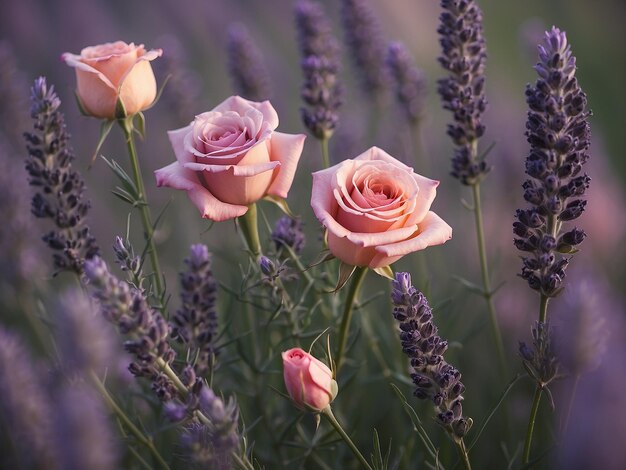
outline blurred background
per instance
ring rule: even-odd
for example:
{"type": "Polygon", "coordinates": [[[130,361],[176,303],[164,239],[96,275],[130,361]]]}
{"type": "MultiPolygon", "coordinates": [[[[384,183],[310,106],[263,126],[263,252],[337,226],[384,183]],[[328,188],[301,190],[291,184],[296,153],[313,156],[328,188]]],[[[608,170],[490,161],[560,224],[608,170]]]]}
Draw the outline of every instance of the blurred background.
{"type": "MultiPolygon", "coordinates": [[[[168,205],[158,238],[169,286],[176,286],[177,273],[190,243],[203,241],[215,255],[214,271],[226,283],[236,283],[241,254],[233,223],[211,224],[201,219],[183,192],[156,188],[151,172],[174,160],[165,131],[187,125],[197,113],[209,110],[234,92],[227,65],[227,30],[233,22],[244,25],[265,59],[273,104],[280,117],[280,132],[307,133],[299,118],[301,74],[291,0],[55,0],[3,0],[0,20],[1,80],[11,77],[13,87],[8,93],[3,81],[0,109],[3,166],[18,162],[25,155],[21,134],[32,125],[28,117],[28,90],[34,78],[44,74],[60,96],[77,158],[75,164],[84,174],[92,204],[90,224],[109,260],[114,237],[124,232],[129,209],[109,193],[115,183],[113,175],[100,159],[89,168],[100,125],[98,121],[81,116],[74,101],[75,73],[59,59],[63,52],[79,53],[84,46],[119,40],[145,44],[147,49],[163,48],[163,57],[152,63],[159,83],[172,74],[159,103],[147,112],[147,136],[138,149],[153,213],[168,205]]],[[[593,110],[591,158],[586,169],[592,179],[586,212],[576,223],[589,234],[569,267],[565,293],[552,303],[554,321],[568,323],[571,313],[582,306],[605,317],[605,364],[582,381],[572,418],[589,429],[618,412],[625,413],[624,398],[610,391],[626,378],[625,355],[626,210],[626,4],[620,0],[529,0],[522,2],[482,0],[488,56],[486,92],[489,106],[485,120],[487,131],[481,146],[496,143],[488,158],[494,168],[482,185],[488,248],[494,285],[502,285],[495,299],[511,365],[516,363],[517,340],[529,340],[531,324],[537,316],[538,298],[519,277],[519,254],[513,246],[511,226],[515,209],[524,206],[521,186],[528,147],[524,135],[526,112],[524,88],[535,80],[536,44],[553,24],[566,31],[578,64],[577,76],[593,110]]],[[[467,292],[454,276],[476,280],[480,277],[472,215],[459,202],[471,196],[449,173],[452,145],[444,130],[451,116],[441,108],[435,82],[443,73],[437,61],[439,3],[431,0],[368,0],[380,22],[385,41],[403,41],[428,81],[428,101],[421,127],[423,153],[416,165],[408,148],[405,125],[390,93],[382,109],[376,136],[366,134],[368,104],[358,88],[354,69],[343,47],[341,78],[347,91],[337,132],[331,141],[331,163],[354,157],[374,144],[414,166],[417,172],[442,181],[433,209],[454,227],[453,240],[426,253],[429,270],[427,284],[438,313],[441,331],[464,346],[464,354],[457,354],[458,368],[465,373],[467,410],[471,416],[482,416],[492,401],[475,399],[494,365],[482,344],[490,339],[481,299],[467,292]]],[[[322,167],[318,142],[309,136],[288,203],[304,219],[308,237],[305,260],[312,260],[321,247],[318,225],[309,206],[310,173],[322,167]]],[[[1,229],[8,234],[21,223],[27,226],[34,244],[20,240],[27,247],[23,271],[46,283],[50,273],[32,267],[50,256],[36,240],[44,229],[21,219],[17,207],[28,207],[28,195],[24,206],[3,207],[2,219],[13,221],[1,229]]],[[[511,396],[512,425],[523,432],[532,385],[528,383],[511,396]]],[[[126,165],[125,150],[120,132],[113,132],[100,153],[126,165]]],[[[3,297],[9,299],[15,272],[9,269],[10,237],[4,234],[3,297]]],[[[593,439],[577,430],[568,434],[563,459],[569,459],[584,439],[593,439]]],[[[343,45],[338,2],[329,0],[322,2],[343,45]]],[[[384,355],[397,348],[392,335],[380,334],[384,355]]],[[[278,216],[277,209],[262,204],[263,215],[270,226],[278,216]]],[[[408,255],[393,269],[414,271],[414,258],[408,255]]],[[[594,445],[596,450],[614,444],[606,432],[594,445]]],[[[373,289],[387,289],[383,280],[370,279],[373,289]]],[[[139,232],[140,219],[135,215],[130,224],[139,232]]],[[[9,312],[6,323],[20,323],[9,312]]],[[[485,457],[491,444],[482,444],[485,457]]],[[[265,241],[269,232],[262,229],[265,241]]]]}

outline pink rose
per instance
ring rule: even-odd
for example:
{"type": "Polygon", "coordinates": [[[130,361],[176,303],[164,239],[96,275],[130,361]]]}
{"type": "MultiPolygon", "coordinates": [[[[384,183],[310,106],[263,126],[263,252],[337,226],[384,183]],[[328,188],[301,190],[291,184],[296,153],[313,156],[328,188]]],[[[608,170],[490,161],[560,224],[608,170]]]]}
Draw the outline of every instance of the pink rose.
{"type": "Polygon", "coordinates": [[[156,80],[150,62],[163,54],[161,49],[146,51],[142,45],[127,44],[121,41],[83,48],[80,55],[64,53],[61,58],[70,66],[75,67],[77,80],[77,95],[83,109],[89,114],[98,118],[113,119],[125,116],[116,116],[116,105],[119,98],[128,116],[133,115],[149,107],[155,99],[157,91],[156,80]]]}
{"type": "Polygon", "coordinates": [[[211,111],[199,114],[189,126],[168,133],[177,161],[155,172],[157,186],[166,186],[187,191],[190,198],[205,218],[221,221],[241,216],[248,210],[247,206],[268,195],[286,198],[292,183],[304,143],[305,136],[286,134],[274,131],[278,125],[278,116],[269,101],[254,102],[235,96],[227,99],[211,111]]]}
{"type": "Polygon", "coordinates": [[[442,244],[451,238],[452,228],[429,208],[436,196],[436,189],[439,183],[414,173],[412,168],[408,167],[377,147],[373,147],[354,159],[344,161],[330,168],[313,173],[311,204],[317,218],[327,228],[328,246],[333,255],[348,264],[373,268],[388,266],[406,254],[423,249],[429,246],[442,244]]]}
{"type": "Polygon", "coordinates": [[[294,348],[282,353],[285,385],[292,400],[300,407],[308,407],[320,411],[327,407],[334,398],[337,392],[337,385],[332,376],[331,370],[322,362],[300,348],[294,348]]]}

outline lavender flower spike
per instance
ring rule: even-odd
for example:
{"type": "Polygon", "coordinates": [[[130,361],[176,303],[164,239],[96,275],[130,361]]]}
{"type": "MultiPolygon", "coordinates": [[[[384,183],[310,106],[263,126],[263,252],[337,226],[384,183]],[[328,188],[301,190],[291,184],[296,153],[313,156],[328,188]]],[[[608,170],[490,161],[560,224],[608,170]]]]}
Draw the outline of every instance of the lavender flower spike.
{"type": "Polygon", "coordinates": [[[341,0],[341,17],[345,34],[345,40],[353,60],[356,72],[360,80],[363,93],[368,97],[374,95],[379,101],[389,83],[389,78],[387,70],[384,66],[385,56],[385,49],[380,26],[374,13],[365,0],[341,0]]]}
{"type": "Polygon", "coordinates": [[[526,173],[531,177],[523,183],[524,199],[531,205],[529,209],[517,211],[513,230],[516,236],[514,243],[518,249],[527,253],[523,258],[521,277],[526,280],[531,288],[537,290],[547,298],[554,297],[561,291],[566,269],[570,258],[563,255],[574,253],[586,236],[584,231],[575,227],[567,231],[562,230],[562,223],[579,218],[587,202],[582,198],[591,181],[587,174],[580,174],[583,164],[589,159],[590,133],[588,119],[591,113],[586,110],[587,100],[575,77],[575,58],[571,53],[565,33],[554,27],[545,36],[544,44],[539,46],[539,62],[535,67],[539,77],[534,86],[527,86],[526,96],[529,109],[526,127],[526,135],[531,149],[526,161],[526,173]]]}
{"type": "Polygon", "coordinates": [[[280,252],[283,247],[288,247],[292,249],[295,254],[300,254],[304,248],[305,242],[305,236],[302,228],[303,224],[301,220],[284,215],[279,218],[275,225],[274,229],[271,234],[271,238],[275,245],[276,249],[280,252]]]}
{"type": "Polygon", "coordinates": [[[14,452],[4,451],[0,453],[0,468],[55,468],[55,451],[52,439],[54,433],[52,419],[53,407],[41,381],[42,371],[36,369],[34,360],[16,335],[0,327],[0,408],[0,436],[6,436],[13,444],[14,452]]]}
{"type": "Polygon", "coordinates": [[[209,420],[208,424],[195,422],[188,426],[185,433],[181,438],[188,457],[192,463],[200,468],[209,468],[217,470],[228,470],[232,468],[232,454],[238,450],[240,438],[238,427],[239,412],[236,403],[232,399],[225,403],[209,388],[202,384],[198,394],[198,408],[209,420]]]}
{"type": "Polygon", "coordinates": [[[25,133],[29,155],[26,161],[26,168],[30,177],[30,185],[38,189],[32,200],[32,212],[36,217],[52,219],[57,228],[43,237],[46,244],[54,251],[54,267],[59,270],[71,270],[78,274],[82,272],[84,261],[98,255],[99,249],[85,221],[90,205],[84,198],[85,183],[79,173],[72,169],[73,152],[69,144],[69,136],[66,130],[64,116],[58,109],[61,103],[52,86],[48,88],[45,77],[37,78],[31,90],[31,115],[35,121],[33,133],[25,133]]]}
{"type": "Polygon", "coordinates": [[[462,405],[464,388],[460,372],[444,360],[443,355],[448,346],[448,342],[437,335],[438,330],[434,323],[431,309],[425,296],[412,285],[410,273],[399,272],[392,282],[391,298],[394,305],[393,316],[399,322],[400,336],[403,352],[409,357],[413,372],[411,376],[416,387],[414,394],[418,399],[431,399],[437,409],[437,422],[457,441],[464,437],[472,425],[472,419],[463,416],[462,405]]]}
{"type": "Polygon", "coordinates": [[[395,81],[396,97],[398,103],[402,109],[409,123],[416,124],[422,117],[424,111],[426,95],[426,82],[423,74],[412,62],[411,56],[403,43],[399,42],[393,42],[387,47],[386,63],[395,81]]]}
{"type": "Polygon", "coordinates": [[[228,41],[227,45],[229,70],[236,93],[247,99],[254,101],[261,101],[266,100],[270,97],[269,86],[269,77],[260,52],[250,37],[246,28],[241,24],[237,23],[232,25],[228,28],[228,41]]]}
{"type": "Polygon", "coordinates": [[[463,185],[475,185],[489,172],[490,168],[484,160],[477,157],[477,141],[485,133],[485,127],[481,120],[481,115],[485,111],[487,103],[484,93],[484,71],[486,56],[485,41],[483,35],[482,12],[474,0],[440,0],[443,11],[440,16],[440,25],[438,29],[443,54],[439,59],[440,64],[449,72],[448,77],[438,80],[438,90],[443,102],[443,107],[453,113],[453,122],[449,124],[447,132],[456,146],[451,175],[460,180],[463,185]]]}
{"type": "Polygon", "coordinates": [[[195,373],[202,375],[211,369],[214,358],[218,351],[216,347],[217,327],[216,298],[217,285],[211,269],[211,258],[207,247],[201,244],[191,245],[189,258],[184,259],[188,269],[180,273],[181,293],[182,306],[173,317],[172,337],[176,338],[186,345],[191,351],[190,357],[197,357],[194,367],[195,373]]]}
{"type": "Polygon", "coordinates": [[[338,122],[337,111],[342,102],[342,91],[337,76],[339,69],[338,44],[333,36],[329,22],[320,5],[314,1],[306,0],[301,0],[296,3],[295,10],[295,16],[301,59],[301,67],[304,78],[304,82],[301,88],[301,97],[307,107],[301,108],[302,119],[305,125],[314,136],[319,139],[328,139],[333,134],[338,122]]]}
{"type": "Polygon", "coordinates": [[[134,355],[136,360],[130,364],[129,369],[134,376],[141,377],[148,377],[152,382],[152,388],[160,399],[164,401],[169,401],[177,395],[176,387],[160,370],[156,363],[158,358],[168,364],[174,360],[175,352],[169,345],[170,327],[160,313],[150,307],[143,292],[131,287],[128,283],[121,281],[108,271],[106,263],[98,256],[85,263],[85,275],[91,285],[93,295],[100,303],[100,309],[104,317],[110,322],[117,326],[121,333],[128,336],[128,340],[124,344],[126,351],[134,355]]]}

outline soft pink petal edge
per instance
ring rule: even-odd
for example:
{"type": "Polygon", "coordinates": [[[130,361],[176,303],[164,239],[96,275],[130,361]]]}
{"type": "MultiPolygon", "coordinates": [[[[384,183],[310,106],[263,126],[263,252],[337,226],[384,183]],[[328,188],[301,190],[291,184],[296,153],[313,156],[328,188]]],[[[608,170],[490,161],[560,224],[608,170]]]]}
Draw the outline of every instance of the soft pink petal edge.
{"type": "Polygon", "coordinates": [[[293,182],[306,137],[304,134],[289,134],[278,132],[273,132],[270,142],[270,158],[274,161],[280,162],[281,166],[277,176],[271,184],[268,190],[268,194],[277,196],[282,198],[286,198],[293,182]]]}
{"type": "Polygon", "coordinates": [[[448,241],[452,235],[452,228],[434,212],[430,211],[419,225],[420,231],[419,235],[406,241],[385,245],[375,247],[375,250],[387,256],[401,256],[424,249],[429,246],[441,245],[448,241]]]}
{"type": "Polygon", "coordinates": [[[272,131],[278,127],[279,121],[278,115],[276,111],[268,100],[260,102],[256,102],[248,100],[236,95],[226,99],[215,107],[212,111],[221,112],[228,110],[233,110],[240,113],[245,110],[246,107],[252,107],[258,110],[263,114],[264,120],[272,131]]]}
{"type": "Polygon", "coordinates": [[[137,58],[135,62],[124,74],[121,78],[119,83],[118,90],[121,89],[124,82],[127,77],[138,63],[144,61],[151,61],[161,56],[163,52],[162,49],[154,49],[147,52],[141,56],[137,58]]]}
{"type": "Polygon", "coordinates": [[[249,210],[247,206],[226,203],[221,201],[214,196],[203,186],[194,180],[197,178],[193,171],[186,169],[177,162],[171,164],[155,171],[156,182],[159,187],[165,186],[177,189],[186,190],[189,198],[200,211],[203,218],[211,219],[218,222],[227,220],[244,215],[249,210]]]}
{"type": "Polygon", "coordinates": [[[192,131],[192,124],[188,125],[188,126],[181,128],[175,130],[167,131],[167,134],[176,157],[177,161],[182,165],[186,163],[194,162],[194,158],[190,153],[186,151],[184,143],[186,135],[192,131]]]}
{"type": "Polygon", "coordinates": [[[60,57],[67,65],[75,68],[84,72],[96,74],[99,77],[101,81],[113,90],[117,92],[117,89],[112,83],[104,74],[87,64],[81,61],[81,56],[75,54],[69,53],[65,53],[60,57]]]}

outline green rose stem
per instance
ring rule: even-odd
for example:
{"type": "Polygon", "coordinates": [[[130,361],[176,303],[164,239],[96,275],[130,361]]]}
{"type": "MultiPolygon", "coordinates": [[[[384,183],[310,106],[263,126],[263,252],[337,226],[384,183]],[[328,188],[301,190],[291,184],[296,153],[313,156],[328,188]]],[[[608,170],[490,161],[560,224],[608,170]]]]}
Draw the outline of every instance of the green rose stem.
{"type": "Polygon", "coordinates": [[[354,304],[368,268],[366,267],[357,267],[353,275],[347,295],[339,332],[339,344],[336,357],[336,371],[335,375],[338,376],[339,371],[342,364],[343,356],[345,351],[354,304]]]}
{"type": "Polygon", "coordinates": [[[329,168],[330,164],[329,151],[329,137],[323,137],[320,139],[321,151],[322,158],[323,164],[323,168],[325,169],[329,168]]]}
{"type": "Polygon", "coordinates": [[[261,254],[261,247],[258,230],[257,215],[257,208],[255,203],[248,205],[248,211],[243,215],[237,218],[238,223],[248,249],[256,260],[261,254]]]}
{"type": "Polygon", "coordinates": [[[164,290],[161,271],[154,241],[154,229],[151,220],[150,211],[138,158],[134,142],[133,133],[134,129],[132,124],[133,116],[130,116],[124,119],[119,119],[118,122],[123,130],[132,167],[133,173],[133,177],[138,193],[139,199],[137,202],[141,215],[144,232],[144,237],[148,245],[148,250],[155,279],[156,296],[161,302],[164,294],[164,290]]]}
{"type": "Polygon", "coordinates": [[[170,467],[155,447],[153,440],[144,435],[142,431],[133,423],[115,401],[97,375],[93,371],[89,371],[89,375],[92,382],[103,398],[107,405],[117,417],[128,431],[142,444],[149,450],[161,468],[169,470],[170,467]]]}
{"type": "Polygon", "coordinates": [[[365,469],[372,470],[372,468],[342,427],[335,417],[330,406],[330,405],[321,411],[322,415],[325,416],[341,437],[346,443],[350,448],[361,464],[365,469]]]}

